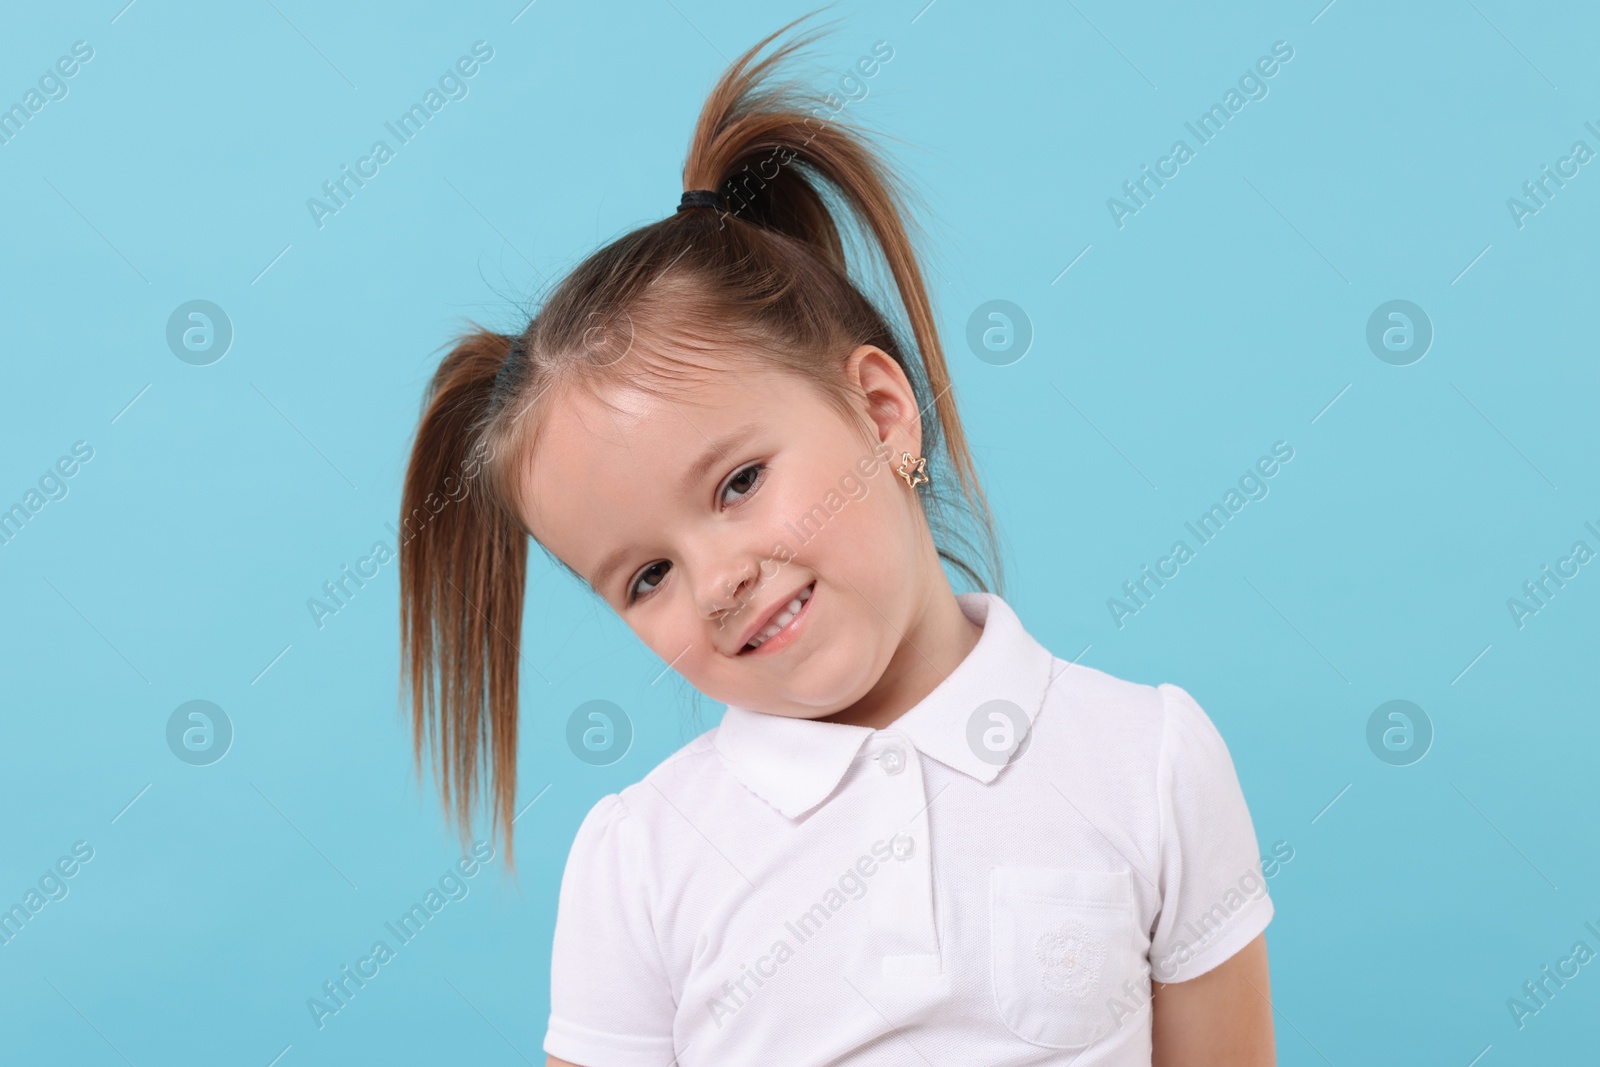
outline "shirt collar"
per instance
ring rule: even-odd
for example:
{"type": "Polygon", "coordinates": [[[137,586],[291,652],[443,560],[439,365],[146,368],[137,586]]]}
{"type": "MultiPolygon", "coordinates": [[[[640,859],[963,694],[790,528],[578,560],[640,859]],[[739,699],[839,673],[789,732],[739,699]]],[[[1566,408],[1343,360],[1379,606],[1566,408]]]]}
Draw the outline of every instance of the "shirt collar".
{"type": "Polygon", "coordinates": [[[1009,605],[995,593],[975,592],[956,595],[965,617],[984,628],[975,647],[933,691],[884,730],[763,713],[728,704],[713,741],[731,770],[745,786],[792,820],[802,816],[833,792],[867,738],[876,733],[899,733],[922,753],[987,785],[1003,767],[979,756],[968,742],[968,723],[976,709],[989,701],[1006,700],[1021,708],[1030,727],[1039,711],[1051,678],[1054,656],[1027,633],[1009,605]]]}

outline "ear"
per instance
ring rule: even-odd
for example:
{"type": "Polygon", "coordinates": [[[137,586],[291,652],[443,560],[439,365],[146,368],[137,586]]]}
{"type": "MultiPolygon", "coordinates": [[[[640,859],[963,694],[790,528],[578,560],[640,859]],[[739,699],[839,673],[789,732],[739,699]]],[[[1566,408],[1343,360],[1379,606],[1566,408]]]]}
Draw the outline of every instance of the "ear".
{"type": "Polygon", "coordinates": [[[920,455],[922,435],[920,415],[914,391],[903,369],[890,355],[874,345],[861,345],[851,352],[845,366],[846,377],[859,391],[858,402],[864,406],[864,412],[876,430],[877,438],[895,454],[908,450],[914,455],[920,455]]]}

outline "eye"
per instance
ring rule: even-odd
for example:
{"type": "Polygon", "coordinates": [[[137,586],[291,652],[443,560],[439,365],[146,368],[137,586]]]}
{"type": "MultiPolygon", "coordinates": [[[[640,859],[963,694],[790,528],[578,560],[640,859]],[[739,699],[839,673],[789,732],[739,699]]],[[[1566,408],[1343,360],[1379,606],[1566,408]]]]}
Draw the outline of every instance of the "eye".
{"type": "Polygon", "coordinates": [[[752,494],[755,487],[763,480],[761,476],[766,469],[765,464],[757,462],[740,469],[726,483],[721,495],[725,499],[728,491],[739,491],[738,500],[742,500],[752,494]]]}
{"type": "MultiPolygon", "coordinates": [[[[766,465],[758,461],[739,469],[725,482],[719,497],[726,504],[729,492],[738,494],[733,502],[737,503],[749,497],[764,480],[766,465]]],[[[652,563],[639,572],[629,586],[627,593],[627,603],[631,605],[649,596],[659,587],[671,565],[669,561],[661,560],[652,563]]]]}
{"type": "Polygon", "coordinates": [[[640,584],[648,579],[653,575],[657,575],[654,582],[643,589],[642,595],[647,596],[655,590],[660,584],[671,564],[665,560],[654,562],[642,570],[630,584],[628,592],[628,601],[630,605],[641,599],[640,584]]]}

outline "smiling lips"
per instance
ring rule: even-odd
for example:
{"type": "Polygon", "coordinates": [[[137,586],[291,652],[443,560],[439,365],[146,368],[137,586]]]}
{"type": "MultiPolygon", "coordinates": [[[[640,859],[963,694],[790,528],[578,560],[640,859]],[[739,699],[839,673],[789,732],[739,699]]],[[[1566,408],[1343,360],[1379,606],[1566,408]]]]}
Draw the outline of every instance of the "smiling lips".
{"type": "Polygon", "coordinates": [[[811,597],[814,585],[814,580],[788,600],[775,607],[767,619],[766,623],[747,636],[745,644],[741,648],[739,654],[746,654],[757,650],[779,633],[804,611],[804,605],[811,597]]]}

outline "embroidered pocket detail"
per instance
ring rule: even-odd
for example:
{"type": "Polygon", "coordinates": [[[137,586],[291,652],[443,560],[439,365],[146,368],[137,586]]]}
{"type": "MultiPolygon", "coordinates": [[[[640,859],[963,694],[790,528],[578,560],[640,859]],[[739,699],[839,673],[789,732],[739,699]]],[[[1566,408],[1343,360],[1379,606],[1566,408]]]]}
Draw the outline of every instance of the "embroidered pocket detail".
{"type": "Polygon", "coordinates": [[[1109,1037],[1118,1027],[1119,1018],[1108,1005],[1123,994],[1123,985],[1137,973],[1136,922],[1129,872],[1012,866],[992,868],[990,881],[991,975],[995,1004],[1008,1030],[1031,1043],[1060,1049],[1081,1049],[1109,1037]]]}
{"type": "Polygon", "coordinates": [[[1044,966],[1040,973],[1040,984],[1047,992],[1083,999],[1096,991],[1101,968],[1106,952],[1105,941],[1093,936],[1082,921],[1069,919],[1057,930],[1040,936],[1036,942],[1038,958],[1044,966]]]}

